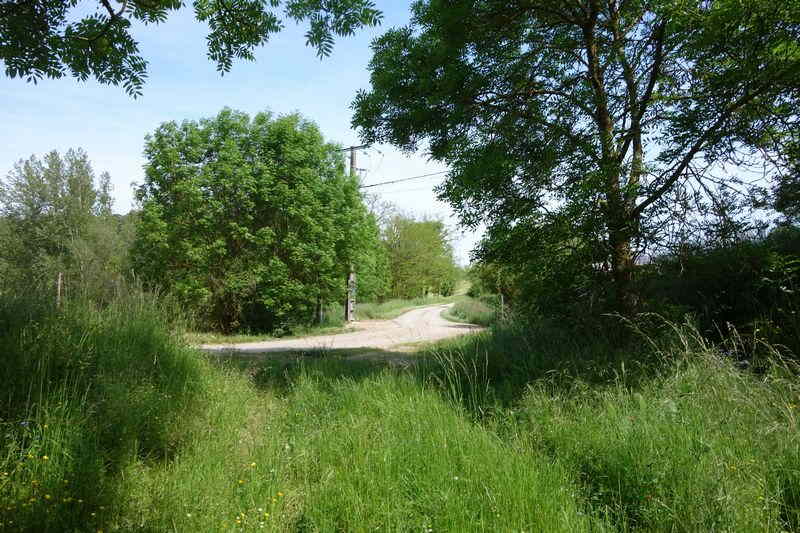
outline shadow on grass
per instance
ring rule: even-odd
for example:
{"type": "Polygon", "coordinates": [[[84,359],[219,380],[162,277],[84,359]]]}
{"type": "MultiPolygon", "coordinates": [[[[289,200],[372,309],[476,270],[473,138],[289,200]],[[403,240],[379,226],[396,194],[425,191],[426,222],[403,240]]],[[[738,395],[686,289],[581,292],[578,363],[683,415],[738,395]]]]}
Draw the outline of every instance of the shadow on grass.
{"type": "Polygon", "coordinates": [[[218,355],[207,355],[208,359],[216,364],[236,369],[247,376],[258,388],[267,389],[280,394],[287,394],[301,374],[311,374],[325,381],[333,381],[343,379],[358,380],[386,372],[396,373],[412,371],[423,359],[419,354],[407,351],[391,351],[374,348],[349,348],[347,349],[317,349],[243,354],[233,351],[223,352],[218,355]]]}
{"type": "Polygon", "coordinates": [[[235,368],[246,375],[259,387],[285,394],[301,374],[311,374],[324,380],[352,379],[358,380],[382,373],[407,373],[424,385],[434,387],[478,416],[497,407],[506,407],[518,402],[532,382],[543,382],[554,392],[569,392],[578,381],[591,386],[623,382],[628,386],[635,386],[643,379],[649,379],[660,364],[652,355],[653,349],[628,331],[623,334],[620,328],[608,328],[604,331],[576,332],[552,323],[542,322],[535,324],[508,323],[497,325],[488,330],[475,325],[476,333],[429,344],[401,346],[404,351],[391,351],[374,348],[322,349],[257,353],[223,352],[209,356],[212,361],[235,368]]]}

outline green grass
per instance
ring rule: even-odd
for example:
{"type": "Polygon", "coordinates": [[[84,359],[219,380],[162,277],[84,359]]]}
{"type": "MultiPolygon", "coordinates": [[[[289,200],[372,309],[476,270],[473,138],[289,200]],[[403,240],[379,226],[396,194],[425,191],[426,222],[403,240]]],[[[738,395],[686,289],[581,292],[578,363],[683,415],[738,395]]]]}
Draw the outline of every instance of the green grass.
{"type": "Polygon", "coordinates": [[[0,531],[230,531],[234,530],[307,531],[787,531],[800,529],[800,442],[796,421],[800,392],[794,367],[778,362],[758,374],[741,371],[735,358],[703,343],[687,328],[668,328],[648,341],[631,341],[608,327],[583,337],[546,323],[503,326],[474,336],[432,346],[417,355],[427,362],[405,370],[371,361],[355,361],[338,354],[259,360],[207,359],[184,346],[180,336],[169,334],[163,323],[164,310],[144,296],[131,295],[107,309],[74,304],[60,313],[15,302],[0,305],[0,349],[9,356],[0,362],[5,385],[0,398],[0,531]]]}
{"type": "Polygon", "coordinates": [[[443,317],[451,321],[488,326],[493,324],[496,318],[495,310],[485,303],[479,300],[469,297],[461,297],[453,306],[443,313],[443,317]]]}

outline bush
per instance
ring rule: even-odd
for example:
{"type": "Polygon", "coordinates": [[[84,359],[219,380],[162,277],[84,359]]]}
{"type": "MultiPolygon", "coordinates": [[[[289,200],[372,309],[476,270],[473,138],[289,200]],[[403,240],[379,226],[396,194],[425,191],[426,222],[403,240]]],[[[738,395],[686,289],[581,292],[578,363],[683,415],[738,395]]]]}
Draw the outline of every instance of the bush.
{"type": "Polygon", "coordinates": [[[719,341],[733,328],[745,336],[764,338],[771,342],[785,345],[797,354],[800,347],[800,325],[796,316],[800,308],[796,292],[800,285],[800,231],[795,228],[780,228],[765,239],[740,242],[733,246],[686,249],[679,255],[660,257],[651,264],[642,266],[638,272],[639,284],[647,310],[670,315],[675,318],[684,313],[692,313],[703,335],[719,341]]]}

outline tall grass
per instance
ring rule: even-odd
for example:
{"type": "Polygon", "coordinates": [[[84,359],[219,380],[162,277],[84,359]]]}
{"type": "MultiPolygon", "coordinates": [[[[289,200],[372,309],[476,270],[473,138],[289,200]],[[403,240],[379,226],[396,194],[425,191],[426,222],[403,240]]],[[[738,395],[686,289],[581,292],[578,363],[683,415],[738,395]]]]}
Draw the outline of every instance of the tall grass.
{"type": "Polygon", "coordinates": [[[691,326],[669,325],[659,337],[621,344],[618,337],[571,338],[552,324],[541,324],[526,332],[512,327],[431,349],[435,364],[420,369],[426,378],[442,385],[445,392],[483,424],[535,457],[547,457],[563,467],[577,488],[589,515],[606,520],[619,531],[784,531],[800,529],[800,434],[796,423],[800,392],[797,366],[781,359],[777,350],[771,350],[769,366],[760,365],[758,375],[742,369],[742,361],[753,353],[733,353],[731,344],[718,348],[707,344],[691,326]]]}
{"type": "Polygon", "coordinates": [[[485,326],[490,326],[497,320],[497,312],[483,301],[469,297],[464,297],[456,302],[444,315],[447,318],[452,320],[485,326]]]}
{"type": "Polygon", "coordinates": [[[0,374],[4,386],[0,404],[0,473],[0,509],[5,509],[4,525],[20,524],[23,530],[55,531],[102,522],[105,511],[117,504],[123,496],[117,491],[116,476],[132,459],[161,460],[175,455],[183,443],[185,421],[202,406],[203,363],[191,351],[177,346],[163,322],[164,314],[148,295],[133,292],[101,310],[85,302],[68,302],[62,311],[56,312],[49,304],[30,299],[4,300],[0,308],[0,374]]]}
{"type": "Polygon", "coordinates": [[[796,427],[800,392],[794,366],[774,359],[755,373],[742,370],[742,357],[705,344],[686,327],[670,327],[650,340],[630,341],[612,331],[583,338],[552,323],[504,324],[482,334],[438,345],[420,355],[429,361],[409,370],[341,358],[212,363],[186,347],[165,321],[165,309],[145,295],[130,294],[103,310],[74,302],[57,314],[46,306],[19,302],[0,306],[3,390],[0,406],[0,531],[229,531],[236,530],[307,531],[788,531],[800,529],[800,441],[796,427]]]}

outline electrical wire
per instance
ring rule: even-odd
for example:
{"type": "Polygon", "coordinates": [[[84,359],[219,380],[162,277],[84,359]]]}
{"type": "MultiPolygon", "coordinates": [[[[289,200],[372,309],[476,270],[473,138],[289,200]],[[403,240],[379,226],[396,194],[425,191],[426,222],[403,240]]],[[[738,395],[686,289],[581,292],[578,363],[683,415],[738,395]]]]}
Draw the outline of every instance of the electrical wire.
{"type": "Polygon", "coordinates": [[[361,189],[374,187],[398,183],[435,176],[448,173],[450,171],[442,171],[438,172],[404,178],[382,182],[360,186],[361,189]]]}
{"type": "Polygon", "coordinates": [[[418,188],[406,189],[387,191],[384,191],[378,194],[384,195],[388,195],[398,193],[414,192],[426,190],[426,191],[430,191],[432,189],[429,187],[422,187],[418,188]]]}

